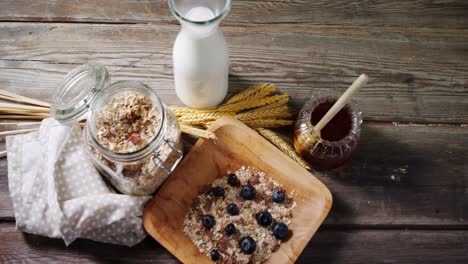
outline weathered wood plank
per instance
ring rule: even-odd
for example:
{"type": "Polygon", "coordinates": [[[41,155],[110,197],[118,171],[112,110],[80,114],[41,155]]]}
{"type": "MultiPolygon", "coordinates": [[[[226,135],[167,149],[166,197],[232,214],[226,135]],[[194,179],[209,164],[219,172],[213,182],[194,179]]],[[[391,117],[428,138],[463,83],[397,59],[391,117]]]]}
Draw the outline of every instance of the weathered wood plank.
{"type": "MultiPolygon", "coordinates": [[[[333,230],[321,229],[312,239],[296,263],[409,263],[413,264],[422,263],[466,263],[468,259],[467,251],[468,247],[466,242],[468,235],[467,231],[430,231],[412,230],[408,231],[394,230],[333,230]]],[[[36,263],[80,263],[103,262],[148,263],[180,263],[153,240],[149,238],[132,248],[99,243],[86,240],[78,240],[67,248],[62,241],[18,232],[12,224],[0,224],[0,262],[5,263],[18,263],[32,261],[36,263]]]]}
{"type": "MultiPolygon", "coordinates": [[[[239,25],[234,27],[224,27],[231,54],[231,68],[230,87],[232,92],[241,90],[254,83],[267,81],[276,83],[281,91],[290,93],[294,106],[300,107],[312,93],[331,90],[342,91],[362,72],[366,72],[370,77],[369,85],[356,96],[366,120],[447,123],[468,123],[468,51],[465,46],[468,41],[468,30],[404,29],[306,26],[302,25],[239,25]]],[[[179,29],[178,25],[122,25],[5,23],[0,25],[0,86],[10,91],[48,100],[58,80],[76,65],[87,62],[98,62],[108,65],[114,80],[130,79],[144,82],[158,90],[167,103],[178,103],[173,87],[171,54],[173,41],[179,29]]]]}
{"type": "Polygon", "coordinates": [[[11,198],[9,193],[8,180],[7,163],[7,159],[4,157],[0,159],[0,219],[4,219],[6,218],[10,219],[14,218],[13,207],[11,198]]]}
{"type": "MultiPolygon", "coordinates": [[[[329,225],[416,225],[420,226],[433,225],[468,226],[468,159],[468,127],[452,126],[394,126],[390,124],[371,123],[364,124],[360,144],[352,161],[344,167],[336,171],[316,174],[332,191],[334,200],[332,209],[325,223],[329,225]]],[[[0,217],[14,217],[8,193],[6,159],[0,159],[0,217]]]]}
{"type": "Polygon", "coordinates": [[[298,263],[409,263],[466,263],[468,259],[466,240],[468,235],[466,231],[427,231],[371,230],[354,230],[330,231],[325,229],[319,231],[309,244],[298,261],[298,263]]]}
{"type": "MultiPolygon", "coordinates": [[[[399,1],[370,0],[362,1],[348,1],[344,0],[334,1],[320,0],[316,1],[298,0],[259,0],[255,1],[241,0],[235,0],[230,13],[224,21],[238,23],[306,23],[322,25],[385,26],[408,27],[459,28],[468,28],[468,2],[461,0],[439,1],[423,1],[419,0],[399,1]]],[[[97,2],[90,0],[31,1],[27,0],[3,0],[0,4],[0,21],[45,21],[78,22],[136,23],[175,23],[175,19],[171,16],[166,0],[145,1],[133,0],[122,0],[116,1],[106,0],[97,2]]]]}

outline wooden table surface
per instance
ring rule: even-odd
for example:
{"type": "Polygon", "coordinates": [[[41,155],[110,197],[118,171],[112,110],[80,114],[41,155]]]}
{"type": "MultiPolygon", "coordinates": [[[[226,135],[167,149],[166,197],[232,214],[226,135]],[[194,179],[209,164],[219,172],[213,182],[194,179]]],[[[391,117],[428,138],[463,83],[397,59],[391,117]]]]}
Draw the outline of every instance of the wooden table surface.
{"type": "MultiPolygon", "coordinates": [[[[334,0],[234,0],[231,12],[221,25],[229,45],[231,63],[230,92],[237,92],[257,82],[275,82],[280,91],[290,94],[293,106],[299,108],[312,93],[327,90],[343,91],[361,72],[370,75],[369,84],[357,96],[365,120],[359,147],[351,162],[339,170],[317,175],[330,189],[334,196],[334,205],[327,219],[301,255],[298,263],[468,263],[468,2],[464,0],[431,1],[413,0],[401,1],[367,0],[356,1],[334,0]]],[[[98,62],[108,66],[114,80],[127,79],[141,81],[156,89],[168,104],[178,104],[173,88],[172,69],[172,46],[180,27],[169,11],[165,0],[142,1],[134,0],[58,0],[52,1],[0,0],[0,89],[48,101],[57,82],[71,69],[86,62],[98,62]]],[[[178,263],[176,259],[156,242],[149,238],[132,248],[79,240],[67,248],[62,241],[16,232],[7,179],[7,161],[3,157],[0,161],[0,262],[66,263],[71,262],[108,262],[112,261],[178,263]]]]}

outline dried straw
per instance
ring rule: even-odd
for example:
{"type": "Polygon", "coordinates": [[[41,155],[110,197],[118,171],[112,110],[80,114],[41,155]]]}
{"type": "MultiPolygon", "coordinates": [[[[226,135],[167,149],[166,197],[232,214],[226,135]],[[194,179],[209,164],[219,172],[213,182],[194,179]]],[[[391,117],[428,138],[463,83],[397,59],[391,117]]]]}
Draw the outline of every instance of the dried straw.
{"type": "Polygon", "coordinates": [[[179,122],[187,124],[198,125],[202,124],[205,122],[217,120],[219,118],[223,116],[232,116],[236,114],[233,112],[206,112],[204,113],[199,113],[189,114],[183,115],[178,118],[179,122]]]}
{"type": "Polygon", "coordinates": [[[289,95],[288,97],[284,97],[273,103],[254,109],[260,111],[277,108],[283,106],[287,106],[287,105],[289,101],[289,95]]]}
{"type": "Polygon", "coordinates": [[[181,131],[184,133],[199,137],[207,139],[217,139],[216,135],[212,132],[201,129],[191,126],[183,124],[180,124],[181,131]]]}
{"type": "Polygon", "coordinates": [[[187,107],[171,106],[170,107],[170,108],[174,113],[177,117],[189,114],[209,113],[212,113],[217,111],[214,109],[195,109],[187,107]]]}
{"type": "Polygon", "coordinates": [[[241,121],[247,120],[250,120],[264,118],[288,118],[292,116],[292,115],[289,111],[287,106],[281,106],[276,108],[270,109],[265,109],[265,110],[260,108],[246,112],[243,112],[234,116],[241,121]]]}
{"type": "Polygon", "coordinates": [[[41,120],[46,118],[50,116],[46,115],[1,115],[0,113],[0,119],[8,119],[25,120],[41,120]]]}
{"type": "Polygon", "coordinates": [[[254,99],[258,99],[263,98],[267,96],[276,90],[276,86],[273,84],[267,84],[261,83],[263,84],[258,84],[251,87],[231,97],[225,104],[225,105],[243,101],[248,101],[254,99]]]}
{"type": "Polygon", "coordinates": [[[0,126],[15,126],[19,127],[23,126],[38,125],[42,123],[38,121],[39,122],[4,122],[0,123],[0,126]]]}
{"type": "Polygon", "coordinates": [[[261,119],[259,120],[248,120],[242,121],[246,124],[251,127],[256,128],[268,128],[284,126],[289,126],[293,124],[293,122],[292,120],[282,119],[261,119]]]}
{"type": "Polygon", "coordinates": [[[235,103],[227,105],[223,105],[217,108],[218,111],[230,111],[239,112],[244,110],[251,109],[271,104],[279,101],[289,97],[286,93],[281,95],[274,95],[272,96],[259,99],[254,99],[247,101],[242,101],[235,103]]]}
{"type": "Polygon", "coordinates": [[[43,107],[34,106],[17,104],[5,103],[0,102],[0,111],[19,110],[25,111],[36,112],[49,113],[49,108],[43,107]]]}
{"type": "MultiPolygon", "coordinates": [[[[292,125],[293,121],[289,119],[292,115],[289,110],[287,104],[290,97],[286,94],[269,96],[276,90],[275,84],[258,84],[232,97],[224,104],[216,108],[210,109],[195,109],[184,107],[171,106],[170,108],[175,114],[180,124],[182,132],[199,137],[214,139],[216,138],[215,134],[204,130],[198,127],[207,127],[214,121],[223,116],[234,116],[248,125],[254,128],[276,127],[292,125]]],[[[49,117],[49,112],[50,104],[37,100],[0,90],[0,99],[23,104],[0,103],[0,119],[39,120],[49,117]]],[[[0,132],[4,135],[24,133],[32,131],[34,129],[24,129],[20,130],[0,132]]],[[[35,124],[40,122],[23,122],[23,124],[10,122],[9,124],[20,126],[25,126],[28,124],[35,124]]]]}
{"type": "Polygon", "coordinates": [[[0,136],[5,136],[21,134],[26,133],[33,132],[38,130],[38,128],[34,128],[30,129],[24,129],[8,131],[4,131],[0,132],[0,136]]]}
{"type": "Polygon", "coordinates": [[[7,91],[1,90],[0,91],[0,99],[1,99],[13,102],[22,103],[39,106],[50,108],[50,104],[42,101],[30,98],[12,93],[7,91]]]}
{"type": "Polygon", "coordinates": [[[257,130],[260,134],[274,145],[284,153],[286,154],[297,163],[301,166],[309,170],[310,168],[307,164],[297,153],[293,148],[292,146],[282,139],[279,135],[272,131],[268,129],[262,128],[257,128],[257,130]]]}

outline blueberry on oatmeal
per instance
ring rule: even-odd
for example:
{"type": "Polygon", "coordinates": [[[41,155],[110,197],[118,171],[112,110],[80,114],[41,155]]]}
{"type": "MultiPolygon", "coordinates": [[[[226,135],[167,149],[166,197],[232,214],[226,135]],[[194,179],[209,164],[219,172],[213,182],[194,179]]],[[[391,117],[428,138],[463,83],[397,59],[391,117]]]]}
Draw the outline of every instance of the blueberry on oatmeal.
{"type": "Polygon", "coordinates": [[[278,240],[283,240],[287,238],[289,233],[289,231],[287,225],[283,223],[275,223],[272,228],[273,234],[278,240]]]}
{"type": "Polygon", "coordinates": [[[240,239],[239,244],[239,246],[242,252],[246,254],[253,254],[256,248],[256,243],[252,237],[248,236],[240,239]]]}
{"type": "Polygon", "coordinates": [[[240,196],[246,200],[251,200],[255,199],[256,193],[256,191],[254,187],[250,184],[245,184],[247,185],[242,186],[241,193],[240,191],[240,196]]]}
{"type": "Polygon", "coordinates": [[[278,190],[274,190],[272,194],[272,200],[276,203],[283,203],[285,200],[286,196],[284,192],[285,191],[278,190]]]}
{"type": "Polygon", "coordinates": [[[268,227],[272,222],[272,216],[268,211],[264,211],[256,214],[256,219],[258,224],[264,227],[268,227]]]}
{"type": "Polygon", "coordinates": [[[213,216],[211,215],[203,215],[202,218],[202,223],[205,228],[210,229],[214,226],[216,222],[213,216]]]}
{"type": "Polygon", "coordinates": [[[225,191],[222,187],[216,186],[211,189],[211,194],[212,192],[213,196],[218,197],[224,197],[225,193],[225,191]]]}
{"type": "Polygon", "coordinates": [[[197,197],[193,199],[192,206],[186,215],[184,221],[184,232],[193,242],[200,251],[217,263],[259,264],[265,262],[281,245],[291,234],[286,226],[291,223],[295,206],[293,189],[290,196],[281,185],[263,172],[253,171],[246,167],[242,167],[233,173],[226,175],[217,179],[203,189],[197,197]],[[221,194],[221,190],[225,191],[221,198],[215,198],[215,192],[221,194]],[[219,253],[219,260],[216,255],[213,251],[219,253]],[[278,194],[274,194],[275,190],[279,190],[278,194]]]}
{"type": "Polygon", "coordinates": [[[227,181],[229,185],[234,187],[239,185],[239,181],[236,175],[237,174],[231,173],[229,175],[228,173],[228,177],[227,181]]]}
{"type": "Polygon", "coordinates": [[[236,231],[235,225],[231,223],[229,224],[225,227],[225,234],[229,236],[234,234],[236,231]]]}
{"type": "Polygon", "coordinates": [[[216,250],[212,250],[210,253],[210,257],[212,261],[218,261],[220,258],[220,253],[216,250]]]}
{"type": "Polygon", "coordinates": [[[239,215],[239,209],[237,205],[234,203],[232,203],[228,205],[227,210],[229,214],[233,216],[235,215],[239,215]]]}

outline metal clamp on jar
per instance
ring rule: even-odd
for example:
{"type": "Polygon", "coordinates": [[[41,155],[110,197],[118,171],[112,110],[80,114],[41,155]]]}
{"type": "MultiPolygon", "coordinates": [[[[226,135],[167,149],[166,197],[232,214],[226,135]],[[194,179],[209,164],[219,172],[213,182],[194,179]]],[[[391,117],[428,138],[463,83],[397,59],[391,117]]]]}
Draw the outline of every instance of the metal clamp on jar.
{"type": "Polygon", "coordinates": [[[153,193],[173,171],[183,157],[183,148],[179,126],[174,113],[165,105],[154,91],[142,83],[131,81],[121,81],[110,84],[110,75],[104,66],[86,64],[76,68],[66,75],[53,94],[51,113],[59,122],[76,122],[82,119],[88,119],[83,132],[83,139],[87,152],[98,170],[122,193],[133,195],[147,195],[153,193]]]}

